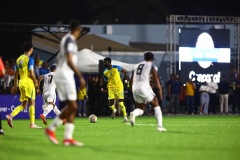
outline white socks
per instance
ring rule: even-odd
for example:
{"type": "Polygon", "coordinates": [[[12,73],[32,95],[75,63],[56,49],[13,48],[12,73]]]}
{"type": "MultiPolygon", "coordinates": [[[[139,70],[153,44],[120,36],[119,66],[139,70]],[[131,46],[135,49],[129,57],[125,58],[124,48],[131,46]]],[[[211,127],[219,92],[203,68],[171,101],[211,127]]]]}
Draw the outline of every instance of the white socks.
{"type": "Polygon", "coordinates": [[[53,119],[53,120],[51,124],[49,125],[48,129],[52,131],[55,131],[57,127],[63,124],[63,120],[61,119],[57,116],[53,119]]]}
{"type": "Polygon", "coordinates": [[[144,111],[142,109],[136,108],[135,110],[134,108],[133,115],[135,116],[139,116],[143,115],[144,111]]]}
{"type": "Polygon", "coordinates": [[[45,108],[44,107],[44,111],[43,114],[45,118],[49,113],[50,113],[53,108],[53,105],[51,104],[47,104],[45,108]]]}
{"type": "Polygon", "coordinates": [[[158,106],[154,107],[154,114],[157,120],[157,125],[160,127],[162,127],[162,113],[160,107],[161,106],[158,106]]]}
{"type": "Polygon", "coordinates": [[[61,113],[59,109],[58,109],[56,105],[55,106],[53,109],[54,113],[57,115],[59,115],[61,113]]]}
{"type": "Polygon", "coordinates": [[[72,139],[73,135],[73,132],[75,127],[73,123],[66,123],[65,126],[64,139],[72,139]]]}

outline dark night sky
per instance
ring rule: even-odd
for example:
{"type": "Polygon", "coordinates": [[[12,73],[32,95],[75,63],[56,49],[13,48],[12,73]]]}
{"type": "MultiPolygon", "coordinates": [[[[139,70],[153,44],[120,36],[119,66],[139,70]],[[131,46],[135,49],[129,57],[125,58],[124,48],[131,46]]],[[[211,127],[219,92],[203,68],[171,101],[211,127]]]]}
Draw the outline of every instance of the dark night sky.
{"type": "MultiPolygon", "coordinates": [[[[64,2],[61,0],[46,0],[36,1],[32,0],[10,1],[4,0],[0,2],[0,22],[24,23],[45,24],[55,24],[60,21],[64,24],[68,24],[71,19],[76,18],[80,20],[84,24],[92,24],[96,22],[94,18],[98,13],[96,9],[97,7],[102,5],[103,2],[108,3],[114,2],[112,6],[104,10],[110,10],[114,12],[115,7],[121,6],[122,3],[126,3],[127,1],[121,0],[68,0],[64,2]],[[88,5],[89,1],[94,2],[95,11],[90,10],[92,7],[88,5]]],[[[235,1],[229,0],[225,2],[216,1],[208,0],[209,1],[202,0],[198,1],[192,0],[185,0],[180,1],[172,0],[155,0],[159,1],[166,2],[167,9],[166,13],[161,13],[158,18],[163,20],[157,22],[159,25],[160,23],[165,24],[164,20],[165,20],[166,14],[181,15],[200,15],[223,16],[231,16],[240,17],[240,10],[236,0],[235,1]]],[[[1,36],[0,41],[0,55],[5,55],[5,57],[13,56],[21,50],[22,44],[25,41],[29,39],[29,33],[8,32],[2,31],[0,26],[0,32],[1,36]]],[[[136,24],[136,22],[128,21],[128,24],[136,24]]],[[[140,0],[127,0],[129,1],[135,1],[139,4],[140,0]]],[[[148,25],[149,23],[156,24],[155,20],[155,22],[148,21],[148,25]]],[[[153,10],[153,8],[149,7],[148,10],[153,10]]],[[[133,10],[132,13],[137,12],[137,10],[133,10]]],[[[141,24],[145,23],[141,20],[141,24]]],[[[153,2],[154,0],[148,0],[153,2]]],[[[146,16],[145,19],[149,19],[146,16]]],[[[117,22],[121,24],[121,21],[117,22]]]]}

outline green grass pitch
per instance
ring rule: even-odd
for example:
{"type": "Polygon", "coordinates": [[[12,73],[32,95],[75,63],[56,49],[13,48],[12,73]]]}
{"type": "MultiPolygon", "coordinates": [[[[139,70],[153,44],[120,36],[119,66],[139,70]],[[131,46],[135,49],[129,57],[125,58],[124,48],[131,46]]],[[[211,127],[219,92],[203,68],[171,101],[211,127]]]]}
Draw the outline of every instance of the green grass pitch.
{"type": "MultiPolygon", "coordinates": [[[[84,142],[85,147],[65,146],[61,143],[57,145],[52,144],[47,138],[44,133],[45,125],[37,118],[36,123],[44,128],[38,129],[29,129],[29,120],[21,120],[13,119],[14,128],[10,128],[4,119],[2,123],[6,135],[0,136],[0,160],[41,160],[45,159],[50,160],[135,160],[206,160],[239,160],[240,156],[240,116],[198,116],[163,116],[163,123],[168,132],[158,132],[156,129],[156,122],[154,116],[144,116],[136,118],[136,125],[133,127],[127,123],[122,123],[123,117],[117,117],[113,120],[109,117],[98,117],[98,123],[90,123],[87,118],[76,118],[75,123],[74,139],[84,142]]],[[[58,140],[62,143],[64,126],[60,126],[56,132],[58,140]]],[[[53,119],[48,119],[49,124],[53,119]]]]}

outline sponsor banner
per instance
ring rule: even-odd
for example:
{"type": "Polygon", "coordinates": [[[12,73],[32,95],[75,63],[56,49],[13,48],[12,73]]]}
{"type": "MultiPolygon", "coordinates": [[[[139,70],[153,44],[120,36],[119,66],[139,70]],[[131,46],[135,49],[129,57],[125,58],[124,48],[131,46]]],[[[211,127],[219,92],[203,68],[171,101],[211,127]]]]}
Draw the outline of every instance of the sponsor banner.
{"type": "MultiPolygon", "coordinates": [[[[2,118],[2,119],[6,119],[6,115],[11,113],[14,109],[16,107],[20,105],[22,103],[19,100],[20,95],[0,95],[0,111],[2,118]]],[[[39,115],[43,113],[42,104],[43,106],[43,101],[42,96],[36,96],[35,104],[36,102],[35,109],[35,115],[36,119],[39,119],[39,115]]],[[[17,115],[13,118],[16,119],[29,119],[29,115],[28,108],[30,107],[28,107],[22,111],[17,115]]],[[[54,118],[56,116],[52,109],[52,111],[47,115],[47,118],[54,118]]],[[[58,103],[58,98],[56,101],[56,105],[59,106],[58,103]]]]}

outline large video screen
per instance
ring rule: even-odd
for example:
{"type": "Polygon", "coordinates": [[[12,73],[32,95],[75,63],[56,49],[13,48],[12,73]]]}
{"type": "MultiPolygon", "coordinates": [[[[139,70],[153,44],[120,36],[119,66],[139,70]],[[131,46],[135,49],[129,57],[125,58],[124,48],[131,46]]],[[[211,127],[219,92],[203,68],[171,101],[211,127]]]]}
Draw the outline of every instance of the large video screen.
{"type": "Polygon", "coordinates": [[[222,75],[229,72],[231,50],[230,47],[230,30],[224,29],[218,29],[202,30],[194,28],[179,28],[179,67],[181,78],[181,80],[186,81],[190,78],[193,78],[193,76],[199,75],[197,79],[201,82],[205,81],[210,82],[211,76],[213,76],[215,82],[219,82],[222,75]],[[214,67],[216,69],[210,69],[214,67]]]}

